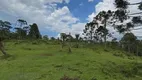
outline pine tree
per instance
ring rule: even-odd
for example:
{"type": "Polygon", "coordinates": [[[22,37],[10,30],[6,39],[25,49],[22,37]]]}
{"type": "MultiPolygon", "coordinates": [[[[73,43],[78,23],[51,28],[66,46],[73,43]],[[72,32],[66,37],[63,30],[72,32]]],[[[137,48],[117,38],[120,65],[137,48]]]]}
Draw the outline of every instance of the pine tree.
{"type": "Polygon", "coordinates": [[[34,25],[30,25],[29,37],[32,39],[41,39],[41,37],[38,27],[36,23],[32,24],[34,25]]]}

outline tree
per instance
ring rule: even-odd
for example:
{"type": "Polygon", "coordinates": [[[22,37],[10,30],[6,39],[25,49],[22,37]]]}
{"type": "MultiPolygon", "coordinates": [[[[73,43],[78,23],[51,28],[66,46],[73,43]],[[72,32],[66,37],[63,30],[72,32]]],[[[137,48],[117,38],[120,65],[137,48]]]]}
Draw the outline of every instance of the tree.
{"type": "Polygon", "coordinates": [[[114,13],[113,17],[114,15],[114,19],[116,19],[116,23],[117,22],[121,21],[119,22],[125,22],[123,21],[128,19],[128,14],[127,16],[128,10],[127,12],[128,5],[129,3],[125,0],[115,0],[115,5],[117,10],[112,13],[114,13]]]}
{"type": "Polygon", "coordinates": [[[41,35],[39,31],[38,27],[36,23],[33,23],[33,25],[30,25],[29,37],[32,39],[41,39],[41,35]]]}
{"type": "Polygon", "coordinates": [[[115,0],[116,9],[118,10],[114,11],[114,15],[113,16],[115,20],[114,24],[119,32],[122,33],[124,33],[125,34],[121,41],[121,43],[122,41],[125,49],[126,47],[127,51],[132,52],[134,52],[138,54],[136,55],[141,55],[141,48],[140,50],[141,45],[141,41],[137,40],[136,41],[136,36],[134,36],[131,32],[131,30],[137,30],[142,29],[142,28],[136,28],[136,27],[141,25],[142,23],[142,15],[141,17],[142,12],[136,12],[130,13],[131,11],[126,8],[133,6],[131,5],[139,6],[136,9],[142,10],[142,2],[140,2],[130,3],[129,0],[115,0]],[[130,40],[125,40],[128,39],[129,39],[130,37],[130,40]],[[129,22],[127,21],[128,19],[129,21],[129,22]],[[119,25],[118,23],[119,20],[119,25]],[[131,42],[133,43],[130,43],[131,42]]]}
{"type": "Polygon", "coordinates": [[[18,19],[16,25],[16,29],[15,27],[16,31],[17,35],[18,34],[19,39],[22,39],[26,37],[27,33],[25,29],[26,29],[27,25],[27,21],[26,21],[22,19],[18,19]]]}
{"type": "Polygon", "coordinates": [[[10,36],[10,39],[18,39],[18,34],[14,32],[11,32],[9,36],[10,36]]]}
{"type": "Polygon", "coordinates": [[[78,42],[80,35],[80,34],[75,34],[76,39],[78,42]]]}
{"type": "Polygon", "coordinates": [[[86,40],[90,42],[97,41],[98,39],[98,35],[96,33],[96,27],[99,27],[97,26],[98,24],[98,23],[93,21],[91,22],[90,22],[85,25],[85,29],[82,31],[84,32],[83,35],[84,35],[86,40]]]}
{"type": "Polygon", "coordinates": [[[107,24],[111,23],[109,22],[110,20],[108,19],[112,16],[112,12],[109,10],[110,11],[105,12],[107,11],[102,11],[97,15],[95,16],[92,22],[86,24],[84,31],[85,36],[88,36],[85,38],[89,38],[88,39],[92,41],[90,42],[94,41],[98,41],[100,42],[104,41],[105,45],[105,49],[106,47],[107,36],[108,37],[112,37],[110,35],[112,34],[110,33],[109,32],[107,28],[107,24]]]}
{"type": "Polygon", "coordinates": [[[123,37],[120,42],[121,42],[125,49],[129,52],[134,52],[135,49],[134,49],[136,46],[135,47],[137,38],[133,33],[126,33],[123,37]]]}
{"type": "Polygon", "coordinates": [[[80,42],[84,41],[82,37],[80,37],[79,40],[80,42]]]}
{"type": "Polygon", "coordinates": [[[105,12],[107,11],[102,11],[94,18],[101,23],[102,24],[104,24],[98,28],[97,31],[100,35],[101,33],[103,38],[104,36],[105,49],[106,47],[107,36],[109,33],[107,28],[107,24],[111,22],[109,20],[112,15],[112,13],[109,9],[109,11],[105,12]]]}
{"type": "Polygon", "coordinates": [[[76,48],[79,48],[79,43],[78,45],[79,39],[80,34],[75,34],[76,40],[76,48]]]}
{"type": "Polygon", "coordinates": [[[67,36],[65,33],[60,33],[61,40],[62,42],[61,41],[62,45],[62,50],[64,48],[65,44],[65,43],[67,36]]]}
{"type": "Polygon", "coordinates": [[[68,43],[68,53],[72,53],[71,44],[72,37],[70,32],[67,36],[66,34],[66,36],[68,43]]]}
{"type": "Polygon", "coordinates": [[[51,40],[53,41],[57,40],[53,37],[51,37],[51,40]]]}
{"type": "Polygon", "coordinates": [[[136,43],[137,44],[136,47],[136,56],[142,56],[142,41],[141,40],[137,40],[136,43]]]}
{"type": "Polygon", "coordinates": [[[0,48],[1,52],[5,55],[7,55],[6,50],[5,52],[2,40],[7,39],[5,38],[9,38],[10,31],[11,25],[11,23],[7,21],[4,21],[0,20],[0,48]]]}
{"type": "Polygon", "coordinates": [[[15,28],[16,30],[17,36],[18,34],[19,39],[23,39],[26,38],[27,34],[27,31],[21,28],[15,28]]]}
{"type": "Polygon", "coordinates": [[[6,50],[5,52],[4,47],[2,42],[2,38],[0,38],[0,48],[1,52],[5,55],[7,55],[6,50]]]}
{"type": "Polygon", "coordinates": [[[111,43],[111,47],[114,48],[118,46],[118,43],[117,38],[113,38],[110,43],[111,43]]]}
{"type": "Polygon", "coordinates": [[[7,21],[4,21],[0,20],[0,35],[1,33],[0,37],[4,39],[8,38],[7,39],[9,38],[10,30],[12,27],[11,28],[11,23],[7,21]]]}
{"type": "Polygon", "coordinates": [[[130,4],[126,1],[128,0],[115,0],[115,2],[116,8],[123,9],[127,9],[128,8],[128,4],[130,4]]]}
{"type": "Polygon", "coordinates": [[[72,53],[71,47],[71,43],[72,37],[70,33],[68,34],[64,33],[60,33],[61,40],[62,42],[61,41],[62,45],[62,50],[64,47],[66,42],[68,42],[68,52],[71,53],[72,53]]]}
{"type": "Polygon", "coordinates": [[[21,28],[26,26],[27,25],[27,21],[26,21],[22,19],[18,19],[17,21],[17,23],[18,21],[17,26],[21,28]]]}
{"type": "Polygon", "coordinates": [[[137,14],[141,14],[142,12],[134,13],[130,13],[131,11],[126,8],[131,7],[131,5],[138,5],[138,8],[136,9],[142,10],[142,3],[141,2],[131,3],[127,0],[115,0],[116,11],[113,12],[113,20],[112,20],[115,27],[120,33],[130,32],[132,29],[133,28],[137,26],[137,24],[142,24],[142,20],[141,16],[137,16],[137,14]],[[128,20],[130,21],[127,21],[128,20]]]}
{"type": "Polygon", "coordinates": [[[45,40],[49,40],[48,35],[44,35],[43,38],[45,40]]]}

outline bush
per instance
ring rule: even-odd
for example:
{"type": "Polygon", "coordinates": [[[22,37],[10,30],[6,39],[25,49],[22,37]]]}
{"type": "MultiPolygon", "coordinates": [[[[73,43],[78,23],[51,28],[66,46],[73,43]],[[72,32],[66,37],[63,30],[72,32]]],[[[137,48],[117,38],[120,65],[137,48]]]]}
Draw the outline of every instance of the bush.
{"type": "Polygon", "coordinates": [[[37,41],[33,41],[32,43],[33,45],[37,45],[39,43],[37,41]]]}
{"type": "Polygon", "coordinates": [[[137,75],[141,76],[142,74],[142,64],[134,63],[133,63],[130,65],[125,66],[127,65],[123,66],[125,65],[121,66],[119,66],[121,73],[126,77],[136,77],[137,75]]]}
{"type": "Polygon", "coordinates": [[[79,48],[79,44],[75,44],[71,47],[75,48],[79,48]]]}
{"type": "Polygon", "coordinates": [[[64,75],[60,80],[80,80],[79,77],[71,78],[68,76],[64,75]]]}
{"type": "Polygon", "coordinates": [[[113,55],[117,57],[121,57],[124,58],[124,55],[120,53],[114,53],[113,55]]]}

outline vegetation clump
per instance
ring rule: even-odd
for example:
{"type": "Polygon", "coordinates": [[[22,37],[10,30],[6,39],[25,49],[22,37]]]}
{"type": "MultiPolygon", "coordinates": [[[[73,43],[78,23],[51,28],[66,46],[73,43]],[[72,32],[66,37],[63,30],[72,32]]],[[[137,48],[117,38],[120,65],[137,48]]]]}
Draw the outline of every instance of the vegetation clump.
{"type": "Polygon", "coordinates": [[[73,78],[71,78],[65,75],[59,80],[81,80],[77,77],[73,78]]]}

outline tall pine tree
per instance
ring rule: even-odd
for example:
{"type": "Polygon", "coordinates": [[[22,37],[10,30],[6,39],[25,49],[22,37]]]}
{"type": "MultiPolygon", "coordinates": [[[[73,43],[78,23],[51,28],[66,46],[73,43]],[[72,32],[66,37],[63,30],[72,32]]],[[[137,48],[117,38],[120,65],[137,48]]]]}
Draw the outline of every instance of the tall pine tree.
{"type": "Polygon", "coordinates": [[[30,25],[29,37],[33,39],[41,39],[41,37],[38,27],[36,23],[33,23],[33,25],[30,25]]]}

